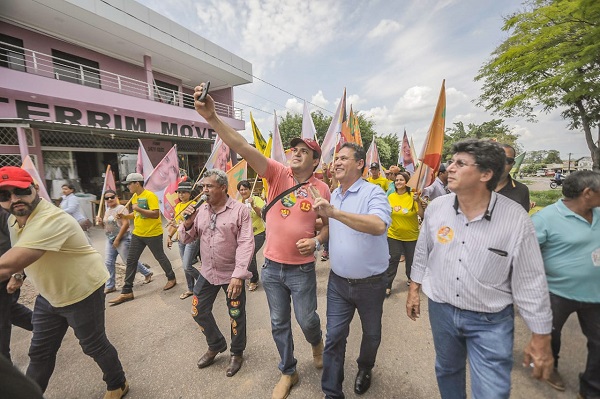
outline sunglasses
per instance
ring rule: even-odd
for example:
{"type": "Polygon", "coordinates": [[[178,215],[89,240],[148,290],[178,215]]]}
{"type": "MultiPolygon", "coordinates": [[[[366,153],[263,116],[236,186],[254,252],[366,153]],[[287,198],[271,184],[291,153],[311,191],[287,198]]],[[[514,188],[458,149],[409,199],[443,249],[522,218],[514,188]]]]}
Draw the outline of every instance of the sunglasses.
{"type": "Polygon", "coordinates": [[[32,191],[31,187],[26,187],[28,188],[16,188],[13,190],[0,190],[0,202],[3,202],[10,201],[12,194],[13,194],[18,197],[22,197],[31,195],[32,191]]]}
{"type": "Polygon", "coordinates": [[[111,200],[116,198],[116,196],[107,196],[103,198],[106,200],[111,200]]]}
{"type": "Polygon", "coordinates": [[[507,157],[506,158],[506,164],[509,165],[514,164],[515,158],[507,157]]]}

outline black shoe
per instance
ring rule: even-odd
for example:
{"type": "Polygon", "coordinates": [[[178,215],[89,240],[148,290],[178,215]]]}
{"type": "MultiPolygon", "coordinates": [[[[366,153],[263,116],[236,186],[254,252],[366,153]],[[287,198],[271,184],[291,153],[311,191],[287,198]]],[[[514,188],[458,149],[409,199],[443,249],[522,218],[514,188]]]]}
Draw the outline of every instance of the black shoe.
{"type": "Polygon", "coordinates": [[[371,384],[371,370],[359,369],[355,381],[354,388],[354,392],[359,395],[367,392],[371,384]]]}

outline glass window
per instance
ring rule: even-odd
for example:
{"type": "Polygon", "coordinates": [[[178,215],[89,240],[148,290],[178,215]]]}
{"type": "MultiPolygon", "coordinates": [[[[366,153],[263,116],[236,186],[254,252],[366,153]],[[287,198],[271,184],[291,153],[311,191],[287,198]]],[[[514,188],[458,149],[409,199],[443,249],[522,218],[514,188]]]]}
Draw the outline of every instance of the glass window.
{"type": "Polygon", "coordinates": [[[53,49],[52,52],[55,78],[61,80],[97,88],[101,88],[99,68],[99,63],[94,61],[53,49]]]}
{"type": "Polygon", "coordinates": [[[0,66],[11,69],[22,71],[26,71],[25,60],[25,55],[23,47],[23,40],[9,36],[4,34],[0,34],[0,66]]]}

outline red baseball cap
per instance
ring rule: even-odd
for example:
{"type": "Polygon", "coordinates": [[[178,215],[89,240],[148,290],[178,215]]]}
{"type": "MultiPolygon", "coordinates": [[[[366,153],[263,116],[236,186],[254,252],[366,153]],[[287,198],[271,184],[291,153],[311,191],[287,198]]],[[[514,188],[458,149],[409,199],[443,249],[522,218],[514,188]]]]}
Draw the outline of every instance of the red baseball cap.
{"type": "Polygon", "coordinates": [[[21,168],[13,166],[7,166],[0,168],[0,188],[7,187],[26,188],[33,184],[34,180],[28,172],[21,168]]]}
{"type": "Polygon", "coordinates": [[[318,143],[314,139],[306,138],[293,138],[290,143],[290,147],[296,147],[298,143],[302,142],[307,145],[310,149],[314,151],[317,155],[319,158],[321,155],[321,148],[318,143]]]}

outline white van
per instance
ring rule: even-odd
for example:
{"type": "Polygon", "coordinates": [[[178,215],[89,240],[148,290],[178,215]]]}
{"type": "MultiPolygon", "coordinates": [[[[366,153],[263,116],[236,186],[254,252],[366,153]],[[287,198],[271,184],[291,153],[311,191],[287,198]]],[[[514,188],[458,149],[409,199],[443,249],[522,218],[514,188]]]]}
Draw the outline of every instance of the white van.
{"type": "Polygon", "coordinates": [[[537,170],[535,176],[538,177],[544,177],[546,174],[544,170],[537,170]]]}

